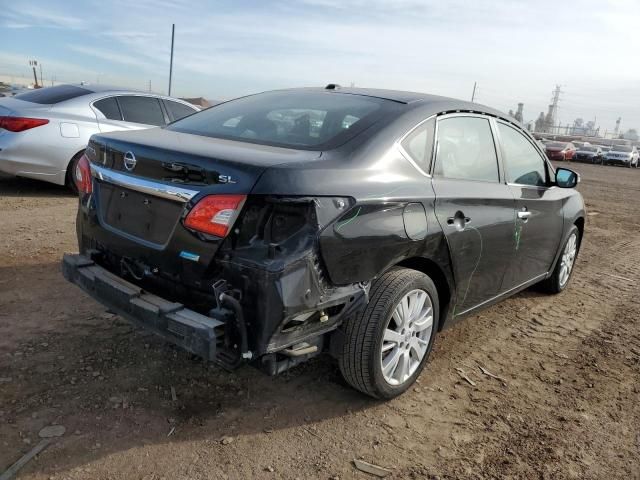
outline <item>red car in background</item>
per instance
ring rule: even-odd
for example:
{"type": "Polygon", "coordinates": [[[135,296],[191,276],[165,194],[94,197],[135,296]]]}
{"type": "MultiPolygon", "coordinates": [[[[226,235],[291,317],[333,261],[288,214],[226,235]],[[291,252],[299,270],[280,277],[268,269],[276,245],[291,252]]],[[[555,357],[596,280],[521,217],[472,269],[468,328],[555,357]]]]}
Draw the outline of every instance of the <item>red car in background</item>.
{"type": "Polygon", "coordinates": [[[546,144],[546,153],[547,157],[551,160],[556,160],[569,161],[573,159],[575,155],[576,151],[576,147],[572,143],[568,142],[551,142],[546,144]]]}

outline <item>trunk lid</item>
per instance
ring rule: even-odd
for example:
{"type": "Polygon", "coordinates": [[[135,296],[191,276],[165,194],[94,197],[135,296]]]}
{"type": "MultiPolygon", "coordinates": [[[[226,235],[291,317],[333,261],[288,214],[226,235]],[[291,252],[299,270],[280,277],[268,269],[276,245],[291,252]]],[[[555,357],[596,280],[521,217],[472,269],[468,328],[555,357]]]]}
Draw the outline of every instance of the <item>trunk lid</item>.
{"type": "Polygon", "coordinates": [[[180,221],[186,211],[204,196],[220,194],[249,194],[263,172],[268,168],[279,164],[312,161],[319,157],[319,152],[303,151],[211,138],[154,128],[149,130],[93,135],[88,149],[94,176],[94,199],[99,223],[104,232],[98,234],[100,242],[108,248],[122,244],[122,239],[157,252],[172,249],[179,256],[183,251],[199,253],[206,248],[207,256],[214,254],[220,242],[214,238],[205,238],[187,230],[180,221]]]}
{"type": "Polygon", "coordinates": [[[93,136],[92,143],[98,144],[100,149],[98,163],[110,169],[123,172],[150,180],[201,187],[215,186],[227,193],[249,193],[259,176],[266,168],[280,164],[312,161],[320,157],[320,152],[288,149],[181,133],[158,128],[153,128],[131,132],[118,132],[93,136]],[[130,162],[125,166],[125,155],[129,151],[135,158],[135,166],[130,162]]]}
{"type": "Polygon", "coordinates": [[[52,105],[47,105],[24,101],[13,97],[4,97],[0,99],[0,115],[24,116],[35,115],[39,112],[44,112],[50,109],[52,105]]]}

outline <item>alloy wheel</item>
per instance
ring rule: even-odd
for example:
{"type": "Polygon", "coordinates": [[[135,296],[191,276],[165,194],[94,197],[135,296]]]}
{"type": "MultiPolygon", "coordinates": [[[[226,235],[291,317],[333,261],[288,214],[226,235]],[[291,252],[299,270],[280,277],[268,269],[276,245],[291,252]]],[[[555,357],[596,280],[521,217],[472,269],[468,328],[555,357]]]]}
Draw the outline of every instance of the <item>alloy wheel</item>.
{"type": "Polygon", "coordinates": [[[388,384],[396,386],[404,383],[414,374],[422,362],[427,352],[433,329],[433,306],[431,298],[426,291],[419,289],[414,289],[403,296],[396,305],[390,318],[385,328],[381,349],[381,363],[383,377],[388,384]]]}
{"type": "Polygon", "coordinates": [[[574,231],[568,239],[561,257],[561,266],[559,274],[559,283],[561,287],[564,287],[568,281],[575,261],[577,250],[577,235],[574,231]]]}

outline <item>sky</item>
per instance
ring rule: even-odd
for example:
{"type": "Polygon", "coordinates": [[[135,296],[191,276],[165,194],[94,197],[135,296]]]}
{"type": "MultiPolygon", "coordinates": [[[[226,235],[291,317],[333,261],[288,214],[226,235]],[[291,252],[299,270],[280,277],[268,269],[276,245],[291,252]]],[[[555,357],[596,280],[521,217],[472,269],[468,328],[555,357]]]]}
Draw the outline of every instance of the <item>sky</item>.
{"type": "Polygon", "coordinates": [[[573,123],[574,119],[594,120],[603,130],[613,130],[617,118],[622,116],[622,130],[640,127],[640,0],[261,0],[45,0],[1,0],[0,5],[0,74],[23,80],[31,75],[27,61],[34,58],[42,64],[44,81],[112,84],[167,93],[172,22],[176,24],[173,84],[173,96],[199,96],[220,100],[271,89],[332,84],[409,90],[469,99],[477,81],[476,101],[506,111],[524,102],[524,121],[534,120],[549,104],[555,85],[563,88],[558,113],[561,124],[573,123]]]}

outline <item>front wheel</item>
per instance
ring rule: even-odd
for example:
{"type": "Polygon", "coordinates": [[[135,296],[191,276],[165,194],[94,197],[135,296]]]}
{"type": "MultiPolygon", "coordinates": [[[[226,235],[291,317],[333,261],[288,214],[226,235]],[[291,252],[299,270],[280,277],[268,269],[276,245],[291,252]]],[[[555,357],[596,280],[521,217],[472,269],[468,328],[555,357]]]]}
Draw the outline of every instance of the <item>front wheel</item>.
{"type": "Polygon", "coordinates": [[[579,250],[580,240],[580,233],[577,227],[573,225],[563,247],[562,252],[557,262],[552,275],[541,283],[542,288],[549,293],[559,293],[563,291],[569,283],[577,255],[579,250]]]}
{"type": "Polygon", "coordinates": [[[394,268],[372,282],[369,303],[362,313],[346,320],[342,327],[343,343],[339,357],[339,366],[344,378],[351,386],[372,397],[388,399],[398,396],[412,385],[424,367],[430,353],[438,326],[439,302],[437,290],[432,280],[421,272],[404,268],[394,268]]]}

